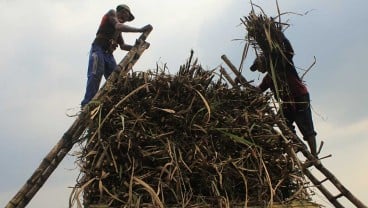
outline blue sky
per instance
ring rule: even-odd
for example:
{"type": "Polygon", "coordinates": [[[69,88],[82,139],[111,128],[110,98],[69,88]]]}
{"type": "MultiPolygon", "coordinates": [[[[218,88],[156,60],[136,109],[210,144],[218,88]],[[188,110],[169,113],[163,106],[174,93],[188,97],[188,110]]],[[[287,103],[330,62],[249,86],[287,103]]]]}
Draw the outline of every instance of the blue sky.
{"type": "MultiPolygon", "coordinates": [[[[167,63],[171,73],[175,73],[181,64],[185,63],[191,49],[195,50],[195,55],[205,68],[211,69],[223,64],[220,56],[225,53],[235,65],[239,65],[244,42],[233,40],[244,38],[246,28],[239,26],[241,17],[248,15],[250,8],[249,1],[241,0],[189,0],[185,1],[165,0],[145,1],[141,0],[111,1],[101,1],[97,0],[81,1],[37,0],[33,1],[17,0],[0,0],[0,22],[2,26],[0,44],[0,87],[2,91],[0,95],[0,139],[0,166],[2,170],[0,174],[0,206],[4,206],[26,181],[49,151],[57,142],[75,119],[66,115],[78,109],[85,88],[88,53],[98,25],[103,14],[120,3],[127,3],[137,18],[128,25],[140,27],[150,23],[155,28],[148,39],[152,46],[142,55],[134,70],[154,69],[159,64],[167,63]]],[[[292,43],[296,54],[293,60],[298,67],[307,68],[316,56],[317,63],[304,79],[307,84],[311,94],[314,121],[319,141],[323,140],[325,144],[321,156],[332,154],[332,157],[322,161],[329,170],[360,199],[368,205],[367,185],[368,164],[365,160],[368,156],[366,149],[368,145],[368,113],[365,108],[368,104],[366,78],[368,76],[366,52],[368,34],[366,9],[368,2],[364,0],[343,1],[339,0],[311,0],[307,1],[293,0],[280,0],[279,4],[282,11],[301,13],[309,12],[306,16],[290,15],[282,17],[292,25],[285,33],[292,43]]],[[[28,207],[66,207],[70,191],[68,187],[73,186],[78,173],[72,156],[67,156],[40,191],[30,203],[28,207]]],[[[262,1],[253,1],[261,6],[268,15],[275,15],[277,11],[274,0],[262,1]]],[[[253,60],[249,59],[245,62],[243,73],[248,79],[254,79],[256,85],[263,76],[246,70],[253,60]]],[[[127,42],[133,43],[138,34],[128,34],[123,36],[127,42]]],[[[116,60],[120,61],[125,52],[115,52],[116,60]]],[[[315,198],[330,207],[319,193],[315,198]]]]}

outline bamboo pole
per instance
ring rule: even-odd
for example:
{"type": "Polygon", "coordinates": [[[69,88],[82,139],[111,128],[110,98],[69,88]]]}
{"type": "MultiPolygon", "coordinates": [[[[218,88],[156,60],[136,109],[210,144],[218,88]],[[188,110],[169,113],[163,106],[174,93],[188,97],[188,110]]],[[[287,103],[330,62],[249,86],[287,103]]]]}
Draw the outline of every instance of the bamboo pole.
{"type": "MultiPolygon", "coordinates": [[[[71,126],[57,143],[46,156],[38,167],[27,181],[11,200],[8,203],[5,208],[22,208],[26,206],[47,180],[73,146],[78,140],[88,126],[88,121],[90,118],[90,108],[83,108],[81,113],[71,126]]],[[[141,55],[150,45],[145,41],[152,29],[141,34],[136,43],[119,64],[117,69],[108,79],[103,87],[97,93],[92,100],[99,100],[105,96],[109,92],[110,92],[115,83],[119,80],[119,77],[125,76],[127,72],[126,68],[129,67],[129,69],[134,65],[141,55]]]]}
{"type": "Polygon", "coordinates": [[[253,86],[248,83],[251,83],[247,81],[243,75],[242,77],[242,75],[237,69],[226,56],[227,55],[222,55],[221,57],[223,60],[229,67],[233,72],[237,78],[237,79],[239,82],[241,84],[246,87],[250,88],[254,88],[253,86]]]}
{"type": "Polygon", "coordinates": [[[220,69],[221,74],[226,78],[226,80],[234,87],[238,85],[235,83],[235,82],[229,75],[222,66],[220,69]]]}

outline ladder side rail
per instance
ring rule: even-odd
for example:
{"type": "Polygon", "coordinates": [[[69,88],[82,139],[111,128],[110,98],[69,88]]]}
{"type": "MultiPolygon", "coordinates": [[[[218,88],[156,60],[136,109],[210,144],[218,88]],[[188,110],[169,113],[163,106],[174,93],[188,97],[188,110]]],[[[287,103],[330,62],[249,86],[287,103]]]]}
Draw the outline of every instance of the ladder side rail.
{"type": "Polygon", "coordinates": [[[321,161],[316,159],[311,153],[304,148],[303,149],[305,150],[302,150],[303,155],[309,159],[313,164],[314,168],[315,167],[328,178],[328,179],[344,196],[352,203],[358,208],[367,208],[367,206],[365,205],[348,190],[332,173],[326,168],[322,165],[321,161]]]}
{"type": "MultiPolygon", "coordinates": [[[[292,140],[302,147],[301,151],[305,157],[310,161],[308,162],[312,162],[315,167],[328,178],[335,187],[352,203],[358,208],[367,208],[367,206],[365,205],[348,190],[329,170],[322,165],[321,161],[316,158],[309,152],[307,147],[298,136],[294,134],[290,134],[291,132],[284,122],[280,120],[280,121],[277,122],[277,126],[279,127],[282,132],[289,132],[289,134],[289,135],[293,135],[292,140]]],[[[317,182],[316,184],[318,185],[319,181],[315,181],[317,182]]]]}
{"type": "MultiPolygon", "coordinates": [[[[308,169],[310,167],[314,165],[314,163],[308,160],[303,164],[303,162],[299,159],[294,150],[290,145],[287,145],[287,154],[295,160],[297,165],[302,171],[310,180],[321,192],[336,208],[344,208],[344,206],[340,204],[337,200],[337,198],[332,195],[331,192],[326,189],[322,184],[322,182],[317,179],[308,169]]],[[[302,144],[297,144],[302,147],[302,151],[307,151],[305,152],[309,153],[307,149],[306,145],[302,144]]],[[[327,179],[327,178],[323,180],[321,181],[326,181],[327,179]]]]}
{"type": "Polygon", "coordinates": [[[328,178],[341,193],[353,203],[356,207],[361,208],[367,208],[367,206],[366,206],[357,198],[339,181],[331,172],[320,163],[318,163],[314,166],[318,169],[328,178]]]}
{"type": "Polygon", "coordinates": [[[34,186],[24,195],[24,199],[20,201],[17,207],[25,207],[31,200],[34,196],[36,194],[56,168],[70,150],[69,148],[63,148],[58,155],[56,159],[51,162],[49,167],[44,170],[41,175],[41,177],[39,177],[37,181],[34,181],[34,186]]]}
{"type": "Polygon", "coordinates": [[[72,147],[71,143],[66,140],[71,139],[64,136],[59,141],[54,147],[42,161],[39,166],[30,177],[23,186],[17,193],[9,202],[6,206],[6,208],[25,207],[33,197],[36,193],[43,185],[47,179],[53,171],[63,159],[67,153],[72,147]],[[58,155],[57,160],[53,159],[58,155]],[[59,154],[61,150],[62,154],[59,154]]]}
{"type": "Polygon", "coordinates": [[[333,196],[330,191],[327,190],[318,180],[308,169],[304,169],[303,171],[304,173],[311,181],[322,193],[336,208],[344,208],[344,206],[338,201],[337,201],[336,197],[333,196]],[[317,184],[319,185],[316,185],[317,184]]]}
{"type": "MultiPolygon", "coordinates": [[[[321,192],[336,208],[344,208],[344,206],[340,204],[337,200],[337,198],[332,195],[331,192],[326,189],[322,184],[323,182],[327,181],[327,178],[321,181],[320,181],[307,169],[310,167],[314,165],[314,163],[308,160],[303,164],[303,162],[299,159],[294,150],[291,146],[287,145],[287,154],[293,158],[294,158],[298,167],[300,167],[303,172],[310,180],[321,192]]],[[[306,151],[308,153],[306,145],[302,144],[297,144],[302,147],[302,151],[306,151]]]]}

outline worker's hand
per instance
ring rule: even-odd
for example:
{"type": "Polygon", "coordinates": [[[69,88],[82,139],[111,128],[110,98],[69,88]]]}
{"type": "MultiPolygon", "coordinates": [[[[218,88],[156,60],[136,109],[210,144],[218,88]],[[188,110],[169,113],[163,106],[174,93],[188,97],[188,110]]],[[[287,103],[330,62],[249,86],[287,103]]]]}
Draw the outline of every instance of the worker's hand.
{"type": "Polygon", "coordinates": [[[250,70],[254,72],[255,71],[257,70],[257,63],[253,63],[250,67],[250,70]]]}
{"type": "Polygon", "coordinates": [[[146,25],[143,27],[141,29],[142,32],[151,31],[152,31],[153,28],[152,25],[148,24],[149,25],[146,25]]]}
{"type": "Polygon", "coordinates": [[[150,44],[149,43],[144,41],[145,40],[140,39],[136,39],[135,44],[136,45],[140,45],[146,48],[147,50],[149,48],[150,44]]]}

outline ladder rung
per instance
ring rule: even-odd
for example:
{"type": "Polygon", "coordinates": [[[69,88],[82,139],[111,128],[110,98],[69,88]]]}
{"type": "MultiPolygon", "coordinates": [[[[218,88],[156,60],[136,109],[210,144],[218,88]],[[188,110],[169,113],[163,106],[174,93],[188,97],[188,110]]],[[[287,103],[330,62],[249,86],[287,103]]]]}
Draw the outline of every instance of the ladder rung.
{"type": "Polygon", "coordinates": [[[304,170],[305,169],[310,167],[313,166],[313,163],[309,161],[306,161],[303,165],[304,170]]]}
{"type": "Polygon", "coordinates": [[[321,184],[329,180],[327,179],[329,178],[326,178],[320,181],[316,184],[315,183],[316,186],[321,184]]]}
{"type": "Polygon", "coordinates": [[[337,199],[345,195],[341,193],[339,194],[338,195],[333,198],[336,199],[337,199]]]}

